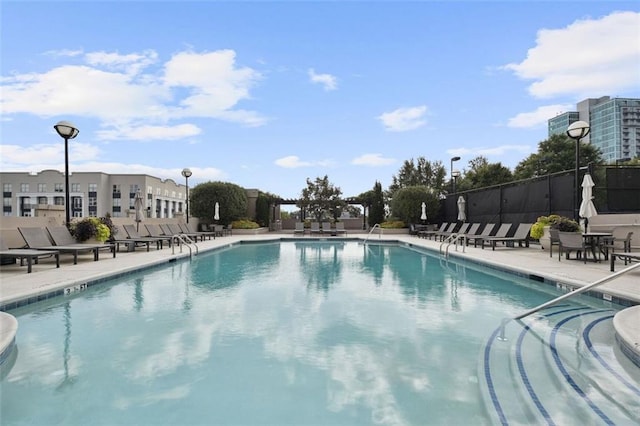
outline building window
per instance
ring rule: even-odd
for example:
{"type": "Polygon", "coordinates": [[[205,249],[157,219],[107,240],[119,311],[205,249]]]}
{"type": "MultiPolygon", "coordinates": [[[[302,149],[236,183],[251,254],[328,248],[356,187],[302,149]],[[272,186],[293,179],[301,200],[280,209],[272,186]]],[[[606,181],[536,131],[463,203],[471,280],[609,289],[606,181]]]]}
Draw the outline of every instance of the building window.
{"type": "Polygon", "coordinates": [[[62,183],[55,183],[54,186],[54,192],[64,192],[63,185],[62,183]]]}
{"type": "Polygon", "coordinates": [[[37,199],[38,205],[47,205],[48,203],[48,199],[45,195],[45,197],[38,197],[37,199]]]}
{"type": "Polygon", "coordinates": [[[10,183],[4,183],[3,186],[3,192],[12,192],[12,184],[10,183]]]}
{"type": "Polygon", "coordinates": [[[81,209],[82,207],[82,198],[80,197],[72,197],[72,204],[74,209],[81,209]]]}
{"type": "Polygon", "coordinates": [[[97,205],[97,198],[93,197],[89,197],[88,200],[88,206],[91,207],[96,207],[97,205]]]}
{"type": "Polygon", "coordinates": [[[88,186],[88,192],[97,192],[97,189],[98,187],[96,183],[89,183],[88,186]]]}
{"type": "Polygon", "coordinates": [[[20,186],[20,192],[24,193],[29,192],[29,184],[27,183],[21,183],[20,186]]]}
{"type": "Polygon", "coordinates": [[[11,206],[12,204],[12,199],[10,198],[3,198],[3,203],[4,207],[11,206]]]}
{"type": "Polygon", "coordinates": [[[113,187],[113,193],[116,194],[116,193],[119,194],[121,192],[120,187],[120,185],[118,184],[114,184],[113,187]]]}
{"type": "Polygon", "coordinates": [[[74,192],[81,192],[81,185],[78,183],[72,183],[71,186],[71,191],[74,192]]]}
{"type": "Polygon", "coordinates": [[[38,190],[38,192],[42,193],[47,191],[47,188],[46,183],[39,183],[37,184],[38,190]]]}
{"type": "Polygon", "coordinates": [[[65,203],[64,197],[54,197],[54,205],[64,205],[65,203]]]}
{"type": "MultiPolygon", "coordinates": [[[[121,199],[119,198],[115,198],[111,201],[113,201],[113,206],[116,207],[120,207],[121,205],[121,199]]],[[[119,212],[119,209],[118,210],[119,212]]]]}

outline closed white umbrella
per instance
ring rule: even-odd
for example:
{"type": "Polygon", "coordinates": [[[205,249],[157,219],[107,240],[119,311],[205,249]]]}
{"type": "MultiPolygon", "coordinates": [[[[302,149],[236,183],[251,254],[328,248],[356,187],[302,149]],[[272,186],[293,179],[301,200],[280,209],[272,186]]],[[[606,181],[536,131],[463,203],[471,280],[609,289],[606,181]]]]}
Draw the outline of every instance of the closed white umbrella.
{"type": "Polygon", "coordinates": [[[465,206],[466,202],[463,196],[459,196],[457,203],[458,207],[458,213],[457,220],[462,222],[466,221],[466,217],[465,206]]]}
{"type": "Polygon", "coordinates": [[[593,202],[593,188],[595,185],[589,173],[585,173],[582,184],[582,199],[579,210],[579,216],[588,220],[590,218],[597,215],[597,211],[593,202]]]}
{"type": "Polygon", "coordinates": [[[214,208],[214,220],[217,221],[220,219],[219,214],[219,204],[220,203],[216,202],[214,208]]]}
{"type": "Polygon", "coordinates": [[[134,202],[135,216],[135,220],[137,223],[137,228],[136,228],[139,232],[139,223],[143,221],[144,216],[143,207],[143,197],[140,190],[138,189],[135,196],[134,202]]]}
{"type": "Polygon", "coordinates": [[[424,202],[422,202],[421,207],[421,219],[422,221],[426,221],[427,220],[426,207],[426,203],[424,202]]]}

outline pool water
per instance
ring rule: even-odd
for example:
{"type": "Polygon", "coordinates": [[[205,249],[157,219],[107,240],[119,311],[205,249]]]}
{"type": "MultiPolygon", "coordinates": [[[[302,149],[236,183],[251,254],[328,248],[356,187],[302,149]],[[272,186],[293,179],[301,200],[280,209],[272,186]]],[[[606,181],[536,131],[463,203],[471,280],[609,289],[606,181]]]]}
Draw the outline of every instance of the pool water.
{"type": "Polygon", "coordinates": [[[226,425],[357,425],[490,424],[478,387],[478,357],[483,343],[504,317],[515,314],[554,298],[554,288],[475,265],[445,262],[435,256],[400,245],[364,245],[355,241],[297,242],[242,244],[112,280],[75,294],[20,308],[11,312],[20,321],[17,339],[18,355],[13,368],[1,384],[0,424],[7,425],[221,424],[226,425]]]}

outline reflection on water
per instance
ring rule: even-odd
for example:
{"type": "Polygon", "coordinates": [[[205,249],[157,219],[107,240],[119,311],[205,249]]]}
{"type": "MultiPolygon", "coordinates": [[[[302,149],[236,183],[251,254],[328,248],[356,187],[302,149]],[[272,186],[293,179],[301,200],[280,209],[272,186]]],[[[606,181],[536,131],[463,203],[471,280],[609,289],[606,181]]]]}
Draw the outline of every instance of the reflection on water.
{"type": "Polygon", "coordinates": [[[305,277],[308,288],[314,288],[319,291],[326,292],[330,289],[331,285],[340,279],[342,267],[341,262],[341,256],[344,246],[344,242],[326,243],[312,243],[296,242],[295,247],[299,254],[299,263],[300,271],[305,277]]]}
{"type": "Polygon", "coordinates": [[[505,315],[547,300],[549,295],[529,290],[498,274],[487,274],[402,247],[338,242],[300,242],[277,244],[249,244],[197,256],[192,262],[180,262],[142,274],[129,276],[76,295],[12,311],[19,319],[18,345],[20,349],[15,365],[2,383],[2,425],[29,423],[37,424],[377,424],[400,425],[427,424],[487,424],[476,383],[476,363],[481,344],[505,315]]]}

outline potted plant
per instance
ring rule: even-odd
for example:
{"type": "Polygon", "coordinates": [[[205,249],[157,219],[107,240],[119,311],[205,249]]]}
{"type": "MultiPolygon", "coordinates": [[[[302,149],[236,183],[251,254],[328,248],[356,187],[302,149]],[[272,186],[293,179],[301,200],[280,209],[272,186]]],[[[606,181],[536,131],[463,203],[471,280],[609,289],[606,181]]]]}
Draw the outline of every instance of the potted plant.
{"type": "Polygon", "coordinates": [[[93,217],[89,217],[71,223],[70,230],[71,234],[75,237],[78,242],[84,242],[89,240],[93,240],[102,243],[108,240],[115,232],[110,217],[101,218],[93,217]]]}
{"type": "Polygon", "coordinates": [[[553,214],[553,215],[538,217],[531,229],[530,234],[533,239],[538,239],[543,249],[548,248],[550,243],[548,229],[554,228],[564,232],[576,232],[580,231],[580,225],[575,221],[567,217],[553,214]]]}

